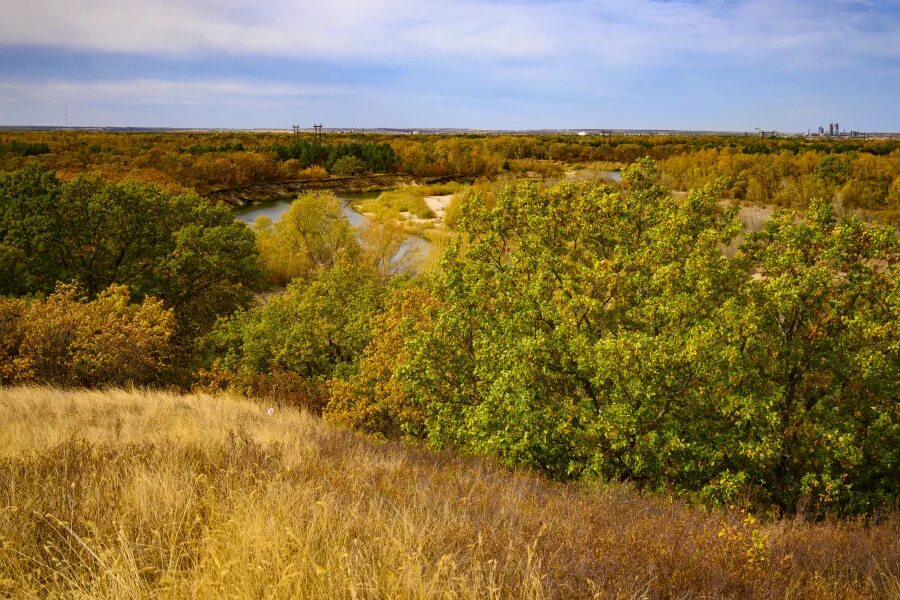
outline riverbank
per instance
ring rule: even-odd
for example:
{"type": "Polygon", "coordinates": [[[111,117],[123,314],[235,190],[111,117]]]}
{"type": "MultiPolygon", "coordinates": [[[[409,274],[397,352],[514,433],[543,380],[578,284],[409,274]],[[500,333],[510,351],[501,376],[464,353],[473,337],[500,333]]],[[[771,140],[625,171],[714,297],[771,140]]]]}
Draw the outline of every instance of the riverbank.
{"type": "Polygon", "coordinates": [[[303,191],[327,190],[339,194],[358,193],[391,189],[407,185],[420,184],[427,185],[454,181],[471,183],[472,178],[460,176],[430,177],[417,177],[406,174],[380,174],[320,179],[307,179],[255,184],[246,186],[212,190],[202,194],[205,198],[237,207],[262,202],[293,199],[303,191]]]}

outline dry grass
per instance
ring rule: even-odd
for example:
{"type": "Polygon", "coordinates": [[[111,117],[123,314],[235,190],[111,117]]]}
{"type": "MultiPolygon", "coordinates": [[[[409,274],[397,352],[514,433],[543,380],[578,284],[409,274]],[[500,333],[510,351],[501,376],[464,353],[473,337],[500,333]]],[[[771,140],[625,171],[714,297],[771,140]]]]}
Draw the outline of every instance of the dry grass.
{"type": "Polygon", "coordinates": [[[659,498],[643,497],[621,486],[581,489],[507,471],[483,461],[371,441],[327,426],[299,411],[276,408],[270,417],[264,406],[229,397],[185,396],[135,391],[69,392],[38,388],[0,389],[0,596],[88,598],[801,598],[900,598],[900,519],[894,514],[876,524],[780,522],[763,526],[739,514],[708,513],[659,498]]]}
{"type": "Polygon", "coordinates": [[[425,220],[434,220],[438,216],[424,199],[429,196],[453,195],[467,187],[458,183],[450,183],[427,185],[410,185],[383,192],[376,198],[361,200],[353,206],[360,212],[369,215],[374,215],[382,219],[397,222],[403,222],[410,219],[425,220]]]}

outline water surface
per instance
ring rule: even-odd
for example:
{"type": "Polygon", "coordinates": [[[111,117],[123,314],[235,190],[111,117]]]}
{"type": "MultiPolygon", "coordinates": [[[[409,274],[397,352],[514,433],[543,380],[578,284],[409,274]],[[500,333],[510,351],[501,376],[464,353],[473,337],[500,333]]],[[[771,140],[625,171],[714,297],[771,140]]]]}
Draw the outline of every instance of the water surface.
{"type": "MultiPolygon", "coordinates": [[[[261,216],[266,216],[275,223],[286,213],[293,200],[279,200],[257,203],[235,209],[236,220],[251,225],[261,216]]],[[[342,202],[342,212],[351,226],[360,230],[365,229],[370,222],[368,217],[354,210],[351,203],[365,199],[376,198],[380,192],[364,192],[362,193],[342,194],[337,196],[342,202]]],[[[431,248],[431,243],[423,238],[415,235],[407,235],[407,242],[393,258],[395,262],[407,257],[419,256],[424,257],[431,248]]]]}
{"type": "MultiPolygon", "coordinates": [[[[236,219],[249,225],[253,224],[258,217],[263,216],[270,218],[273,222],[277,222],[288,209],[293,200],[278,200],[251,204],[235,209],[236,219]]],[[[337,195],[342,200],[344,216],[353,227],[364,228],[368,223],[368,218],[354,210],[351,206],[351,202],[377,197],[378,193],[366,192],[364,193],[337,195]]]]}
{"type": "Polygon", "coordinates": [[[599,170],[599,176],[605,179],[609,179],[616,182],[621,182],[622,180],[621,170],[599,170]]]}

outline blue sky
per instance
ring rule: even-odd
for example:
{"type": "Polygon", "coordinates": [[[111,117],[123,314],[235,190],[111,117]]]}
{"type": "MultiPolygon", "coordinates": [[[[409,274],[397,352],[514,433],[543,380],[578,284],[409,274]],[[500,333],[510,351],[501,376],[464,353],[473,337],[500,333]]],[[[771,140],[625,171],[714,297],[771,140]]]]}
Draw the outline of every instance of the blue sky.
{"type": "Polygon", "coordinates": [[[900,2],[892,0],[608,0],[528,1],[333,0],[329,2],[266,0],[5,0],[0,27],[0,125],[63,125],[67,106],[69,125],[279,128],[323,122],[329,127],[641,128],[802,131],[837,121],[847,130],[900,131],[900,2]]]}

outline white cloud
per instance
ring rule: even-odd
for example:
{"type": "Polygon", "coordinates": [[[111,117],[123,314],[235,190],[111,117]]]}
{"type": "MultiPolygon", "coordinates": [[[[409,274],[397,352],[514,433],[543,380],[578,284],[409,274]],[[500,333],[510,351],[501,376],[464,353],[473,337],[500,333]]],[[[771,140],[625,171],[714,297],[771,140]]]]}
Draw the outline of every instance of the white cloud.
{"type": "Polygon", "coordinates": [[[878,20],[864,3],[847,0],[814,1],[747,0],[743,2],[631,0],[571,0],[543,3],[519,1],[345,0],[334,2],[274,0],[267,2],[237,0],[174,2],[167,0],[30,0],[7,3],[0,26],[0,44],[34,44],[116,52],[176,55],[217,53],[363,61],[409,61],[454,60],[473,61],[473,66],[489,60],[519,59],[555,63],[577,60],[592,66],[672,64],[700,56],[710,59],[775,60],[778,65],[815,66],[827,59],[843,65],[878,57],[900,57],[900,24],[897,19],[878,20]]]}
{"type": "Polygon", "coordinates": [[[125,79],[119,80],[80,81],[56,80],[34,82],[0,81],[0,93],[9,101],[28,100],[47,103],[78,102],[102,103],[107,102],[121,102],[151,104],[204,104],[211,105],[257,99],[317,98],[359,92],[359,88],[350,86],[308,85],[292,85],[258,81],[236,80],[173,80],[151,79],[125,79]]]}
{"type": "Polygon", "coordinates": [[[106,51],[180,55],[213,51],[238,54],[282,55],[299,57],[362,58],[431,52],[470,55],[488,52],[498,56],[531,54],[544,48],[547,41],[536,20],[505,7],[467,3],[353,0],[329,3],[313,2],[183,2],[178,4],[161,0],[91,0],[61,3],[56,0],[35,0],[6,6],[0,26],[0,43],[49,45],[106,51]]]}

